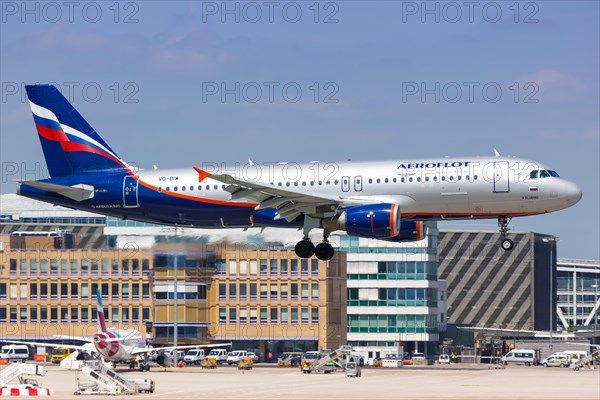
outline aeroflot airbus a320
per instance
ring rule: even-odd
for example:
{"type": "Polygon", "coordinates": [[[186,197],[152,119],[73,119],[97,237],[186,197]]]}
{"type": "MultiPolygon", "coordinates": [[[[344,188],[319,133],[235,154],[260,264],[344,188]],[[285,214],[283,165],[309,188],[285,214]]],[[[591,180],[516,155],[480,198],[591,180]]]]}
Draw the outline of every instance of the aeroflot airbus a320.
{"type": "Polygon", "coordinates": [[[302,258],[315,257],[328,261],[335,253],[328,240],[331,231],[342,230],[351,235],[395,242],[421,240],[424,236],[424,221],[454,219],[497,218],[504,238],[501,243],[502,249],[511,250],[514,244],[507,236],[509,220],[513,217],[547,213],[573,206],[583,195],[577,185],[559,177],[556,171],[537,162],[524,159],[501,157],[470,157],[392,161],[294,164],[250,164],[231,168],[200,164],[192,168],[142,170],[131,166],[116,154],[55,87],[50,85],[26,86],[28,97],[48,168],[50,178],[36,181],[22,180],[18,191],[20,195],[55,204],[121,218],[166,225],[206,228],[251,227],[286,227],[303,228],[303,239],[296,244],[295,253],[302,258]],[[324,228],[323,241],[315,247],[307,235],[314,228],[324,228]]]}

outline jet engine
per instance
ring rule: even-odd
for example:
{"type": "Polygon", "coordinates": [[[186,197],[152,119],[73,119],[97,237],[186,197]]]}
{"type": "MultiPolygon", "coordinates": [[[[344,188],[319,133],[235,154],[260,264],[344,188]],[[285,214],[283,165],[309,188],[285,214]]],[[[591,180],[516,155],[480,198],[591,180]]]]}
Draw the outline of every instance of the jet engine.
{"type": "Polygon", "coordinates": [[[156,358],[156,362],[162,367],[170,367],[172,364],[172,360],[169,356],[169,355],[164,353],[160,353],[156,358]]]}

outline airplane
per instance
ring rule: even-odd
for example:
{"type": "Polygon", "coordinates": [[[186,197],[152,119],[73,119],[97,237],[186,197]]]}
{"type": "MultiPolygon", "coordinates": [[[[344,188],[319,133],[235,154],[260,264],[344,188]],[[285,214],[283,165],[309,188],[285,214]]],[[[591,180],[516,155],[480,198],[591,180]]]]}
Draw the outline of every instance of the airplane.
{"type": "Polygon", "coordinates": [[[162,367],[170,367],[173,361],[168,353],[180,349],[191,349],[216,347],[220,348],[230,346],[232,343],[175,346],[159,347],[149,347],[141,332],[136,330],[117,330],[107,327],[102,304],[101,292],[98,288],[96,295],[97,301],[98,332],[92,337],[84,337],[55,335],[56,338],[88,342],[83,345],[60,344],[10,340],[2,340],[9,343],[24,344],[32,346],[54,346],[77,350],[82,354],[92,354],[102,357],[105,361],[112,362],[114,366],[118,363],[128,363],[131,370],[135,367],[138,357],[143,360],[137,364],[141,372],[150,370],[149,355],[154,352],[158,353],[155,362],[162,367]]]}
{"type": "Polygon", "coordinates": [[[323,163],[271,163],[225,166],[209,163],[183,169],[160,169],[144,170],[130,165],[111,148],[53,85],[27,85],[26,91],[50,176],[39,180],[19,180],[18,194],[45,202],[115,217],[162,225],[204,228],[290,227],[303,230],[303,238],[294,246],[297,256],[303,258],[315,256],[321,260],[331,260],[335,251],[327,239],[332,231],[341,230],[351,235],[395,242],[416,241],[424,239],[425,221],[497,218],[502,237],[501,248],[511,250],[515,244],[508,236],[508,225],[512,217],[549,213],[572,206],[582,198],[582,192],[577,185],[560,177],[556,171],[535,161],[519,158],[503,157],[495,150],[495,157],[470,157],[364,162],[323,163]],[[310,230],[323,228],[323,241],[315,246],[309,238],[310,230]]]}

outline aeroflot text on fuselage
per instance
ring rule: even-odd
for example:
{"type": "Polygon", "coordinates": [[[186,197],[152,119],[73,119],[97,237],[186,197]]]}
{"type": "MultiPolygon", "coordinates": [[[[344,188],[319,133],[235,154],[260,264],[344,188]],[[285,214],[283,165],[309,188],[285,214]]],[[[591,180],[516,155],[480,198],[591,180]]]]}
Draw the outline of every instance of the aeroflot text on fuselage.
{"type": "Polygon", "coordinates": [[[427,163],[401,163],[398,167],[398,169],[412,169],[425,168],[458,167],[467,167],[470,162],[429,162],[427,163]]]}

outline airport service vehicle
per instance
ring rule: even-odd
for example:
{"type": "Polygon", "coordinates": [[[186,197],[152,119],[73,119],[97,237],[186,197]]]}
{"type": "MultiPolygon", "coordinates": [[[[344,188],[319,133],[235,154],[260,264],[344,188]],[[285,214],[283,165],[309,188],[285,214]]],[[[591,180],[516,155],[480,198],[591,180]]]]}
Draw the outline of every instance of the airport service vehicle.
{"type": "Polygon", "coordinates": [[[292,354],[288,353],[283,355],[278,360],[277,366],[288,367],[294,367],[300,365],[300,363],[302,359],[302,353],[296,354],[292,354]]]}
{"type": "Polygon", "coordinates": [[[418,353],[413,353],[412,357],[411,358],[412,361],[422,361],[426,360],[425,354],[424,353],[420,353],[416,352],[418,353]]]}
{"type": "Polygon", "coordinates": [[[51,362],[54,363],[59,363],[70,355],[72,351],[70,348],[60,347],[56,347],[52,349],[51,356],[51,362]]]}
{"type": "Polygon", "coordinates": [[[254,362],[252,363],[257,363],[259,361],[259,357],[256,353],[252,352],[248,352],[247,355],[247,357],[251,359],[254,362]]]}
{"type": "Polygon", "coordinates": [[[240,360],[243,357],[247,357],[248,355],[247,351],[243,350],[237,350],[229,353],[227,357],[226,361],[228,365],[237,364],[240,360]]]}
{"type": "Polygon", "coordinates": [[[501,360],[504,365],[511,363],[519,363],[523,364],[527,366],[536,365],[539,359],[539,350],[517,349],[509,351],[506,355],[503,356],[501,360]]]}
{"type": "MultiPolygon", "coordinates": [[[[71,340],[78,340],[86,343],[82,345],[59,344],[60,347],[78,350],[83,353],[97,355],[114,364],[123,362],[128,363],[131,369],[137,365],[140,371],[149,370],[150,366],[150,353],[156,353],[155,362],[164,368],[172,365],[172,356],[171,352],[175,349],[203,348],[230,345],[230,343],[221,344],[199,345],[171,346],[156,348],[147,345],[144,335],[140,331],[134,330],[116,330],[107,327],[104,314],[100,289],[96,291],[97,305],[98,333],[91,337],[66,336],[58,335],[54,337],[71,340]],[[138,362],[139,357],[143,358],[142,362],[138,362]]],[[[3,341],[29,346],[49,346],[49,343],[30,342],[10,340],[3,341]]],[[[185,357],[182,351],[181,358],[185,357]]]]}
{"type": "Polygon", "coordinates": [[[569,356],[571,361],[571,365],[574,367],[582,360],[588,357],[588,352],[586,351],[570,350],[566,350],[568,351],[563,351],[558,354],[564,354],[569,356]]]}
{"type": "Polygon", "coordinates": [[[186,353],[183,359],[184,363],[189,364],[199,364],[204,358],[204,350],[202,349],[191,349],[186,353]]]}
{"type": "MultiPolygon", "coordinates": [[[[19,361],[24,362],[29,359],[30,354],[29,353],[29,349],[28,345],[24,344],[11,344],[3,346],[0,350],[0,359],[7,359],[10,361],[19,361]]],[[[8,342],[15,342],[8,340],[2,340],[8,342]]],[[[48,346],[47,344],[44,346],[48,346]]]]}
{"type": "Polygon", "coordinates": [[[545,367],[550,367],[552,366],[557,367],[561,367],[565,368],[569,366],[571,362],[570,356],[569,356],[565,354],[553,354],[541,361],[541,364],[545,367]]]}
{"type": "Polygon", "coordinates": [[[355,362],[347,362],[344,366],[345,371],[347,377],[360,377],[361,375],[361,367],[355,362]]]}
{"type": "Polygon", "coordinates": [[[250,160],[248,165],[228,167],[203,163],[189,168],[144,170],[130,165],[114,151],[53,85],[27,85],[26,90],[50,178],[19,181],[18,194],[45,202],[120,218],[156,224],[199,228],[264,227],[302,228],[302,238],[295,246],[297,257],[330,260],[335,252],[328,239],[331,232],[340,230],[354,236],[397,242],[419,241],[425,237],[425,221],[496,218],[503,237],[501,247],[509,252],[515,245],[508,235],[510,218],[549,213],[573,206],[583,195],[577,185],[560,177],[556,171],[536,161],[502,156],[496,151],[494,157],[431,158],[368,162],[256,164],[250,160]],[[316,228],[323,228],[323,241],[315,246],[308,235],[316,228]]]}
{"type": "Polygon", "coordinates": [[[438,358],[438,363],[441,364],[450,364],[450,356],[447,354],[440,354],[438,358]]]}
{"type": "Polygon", "coordinates": [[[224,349],[212,349],[207,356],[207,357],[214,358],[217,364],[221,364],[227,361],[228,352],[224,349]]]}

